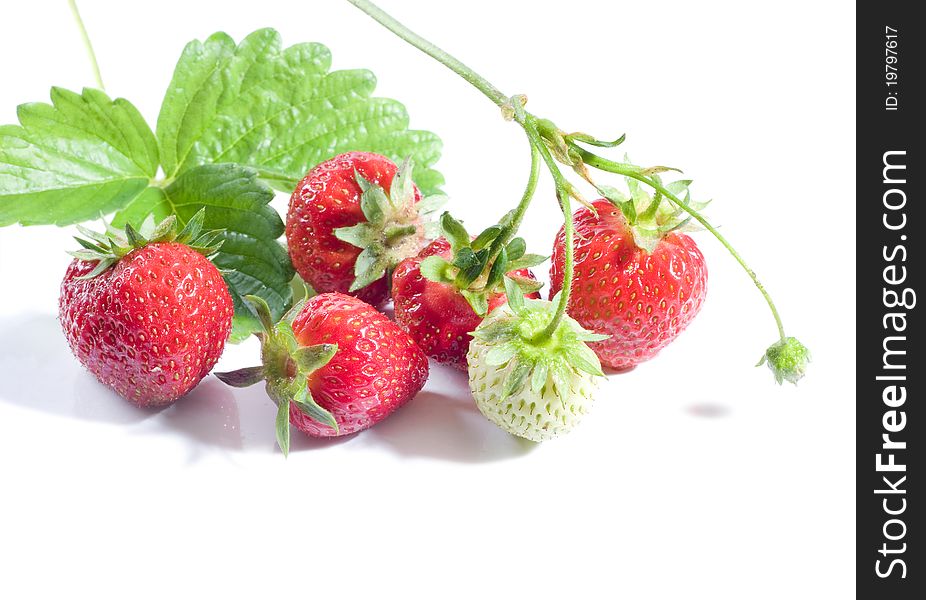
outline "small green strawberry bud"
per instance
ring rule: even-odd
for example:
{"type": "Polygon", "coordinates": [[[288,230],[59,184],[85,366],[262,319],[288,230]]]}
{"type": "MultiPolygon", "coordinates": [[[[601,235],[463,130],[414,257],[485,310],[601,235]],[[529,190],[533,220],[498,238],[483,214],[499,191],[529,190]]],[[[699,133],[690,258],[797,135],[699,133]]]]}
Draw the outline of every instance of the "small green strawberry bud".
{"type": "Polygon", "coordinates": [[[775,378],[776,382],[780,384],[785,380],[795,385],[804,375],[807,365],[811,358],[809,350],[794,337],[787,337],[778,341],[769,347],[757,366],[767,363],[775,378]]]}

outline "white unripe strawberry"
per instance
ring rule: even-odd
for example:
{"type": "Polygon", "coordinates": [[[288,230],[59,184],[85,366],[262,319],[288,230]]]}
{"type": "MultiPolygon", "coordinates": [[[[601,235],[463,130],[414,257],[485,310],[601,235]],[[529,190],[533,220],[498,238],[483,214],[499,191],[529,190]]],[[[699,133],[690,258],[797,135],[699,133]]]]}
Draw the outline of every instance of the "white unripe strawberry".
{"type": "Polygon", "coordinates": [[[603,376],[597,357],[585,343],[589,341],[599,341],[605,337],[585,330],[573,319],[564,314],[554,333],[548,336],[541,335],[554,317],[557,301],[529,300],[515,293],[515,300],[494,310],[474,332],[467,358],[470,388],[479,409],[488,419],[509,433],[534,441],[543,441],[571,431],[589,410],[592,403],[597,377],[603,376]]]}

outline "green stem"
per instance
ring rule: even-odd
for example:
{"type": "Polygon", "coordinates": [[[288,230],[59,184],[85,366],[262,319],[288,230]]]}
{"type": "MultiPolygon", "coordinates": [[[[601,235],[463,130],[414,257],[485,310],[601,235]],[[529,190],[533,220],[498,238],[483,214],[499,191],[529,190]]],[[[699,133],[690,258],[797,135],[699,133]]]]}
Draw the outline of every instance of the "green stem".
{"type": "Polygon", "coordinates": [[[478,89],[499,107],[509,102],[509,98],[489,82],[463,63],[438,47],[409,29],[373,3],[366,0],[347,0],[352,4],[364,12],[399,37],[449,68],[478,89]]]}
{"type": "Polygon", "coordinates": [[[570,198],[569,185],[559,169],[552,155],[547,147],[536,126],[536,119],[531,115],[522,124],[533,146],[540,154],[553,176],[556,192],[564,218],[564,277],[558,303],[555,310],[554,316],[545,329],[530,340],[538,344],[550,338],[559,326],[566,311],[571,292],[574,271],[573,248],[574,229],[570,198]]]}
{"type": "Polygon", "coordinates": [[[82,40],[91,63],[97,85],[99,89],[105,91],[98,62],[85,26],[81,17],[75,0],[69,0],[69,5],[74,19],[78,27],[82,40]]]}
{"type": "MultiPolygon", "coordinates": [[[[570,198],[571,185],[564,178],[537,128],[536,118],[525,111],[518,100],[514,101],[477,73],[460,61],[437,46],[412,31],[368,0],[347,0],[352,4],[370,16],[397,36],[449,68],[474,86],[498,106],[510,106],[515,120],[524,128],[530,142],[532,155],[531,173],[526,190],[516,210],[508,231],[500,233],[499,240],[503,237],[510,239],[516,231],[528,207],[537,184],[539,166],[538,153],[547,166],[555,182],[557,196],[564,214],[567,243],[563,290],[553,319],[549,325],[535,337],[534,342],[542,342],[554,333],[565,313],[571,289],[573,275],[572,220],[570,198]]],[[[503,244],[493,245],[492,250],[497,254],[503,244]]]]}
{"type": "Polygon", "coordinates": [[[529,178],[525,190],[519,203],[512,215],[512,217],[507,227],[501,231],[497,238],[493,242],[490,254],[493,259],[504,246],[508,244],[517,232],[534,195],[538,181],[540,160],[538,151],[532,143],[530,144],[531,154],[531,168],[529,178]]]}
{"type": "Polygon", "coordinates": [[[632,166],[608,160],[584,149],[574,144],[570,144],[571,148],[578,152],[584,163],[598,169],[632,178],[649,186],[686,212],[712,234],[728,251],[746,272],[765,299],[772,313],[782,340],[786,337],[782,321],[773,300],[755,273],[735,249],[717,229],[713,226],[697,211],[681,200],[659,183],[651,178],[641,174],[632,166]]]}

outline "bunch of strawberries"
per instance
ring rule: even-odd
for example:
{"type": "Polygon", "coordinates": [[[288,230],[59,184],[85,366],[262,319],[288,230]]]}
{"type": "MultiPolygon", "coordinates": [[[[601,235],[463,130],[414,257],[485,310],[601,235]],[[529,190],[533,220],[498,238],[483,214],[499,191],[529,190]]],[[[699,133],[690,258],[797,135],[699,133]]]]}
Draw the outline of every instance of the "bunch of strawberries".
{"type": "MultiPolygon", "coordinates": [[[[376,424],[415,396],[423,388],[429,373],[428,357],[467,372],[477,406],[489,419],[515,435],[539,441],[570,430],[588,409],[601,365],[621,371],[653,357],[691,322],[705,299],[708,270],[694,241],[684,233],[669,232],[647,251],[635,243],[633,227],[617,205],[602,199],[575,213],[574,274],[566,313],[547,336],[557,303],[540,300],[539,284],[530,269],[547,258],[526,253],[525,244],[505,219],[474,237],[447,213],[434,220],[441,198],[423,198],[411,179],[411,164],[400,167],[382,155],[352,151],[319,164],[306,175],[292,195],[285,224],[289,253],[298,274],[314,291],[276,324],[261,297],[246,298],[261,321],[262,365],[217,376],[230,385],[245,386],[263,380],[278,409],[277,430],[281,448],[288,450],[290,425],[311,436],[325,437],[351,434],[376,424]],[[392,297],[395,322],[378,310],[392,297]]],[[[219,359],[231,329],[232,299],[220,273],[207,257],[216,250],[214,234],[201,232],[201,213],[178,232],[173,220],[102,234],[87,231],[61,286],[60,319],[72,351],[99,380],[139,407],[169,405],[194,388],[219,359]]],[[[562,289],[565,248],[563,229],[553,244],[550,298],[562,289]]]]}

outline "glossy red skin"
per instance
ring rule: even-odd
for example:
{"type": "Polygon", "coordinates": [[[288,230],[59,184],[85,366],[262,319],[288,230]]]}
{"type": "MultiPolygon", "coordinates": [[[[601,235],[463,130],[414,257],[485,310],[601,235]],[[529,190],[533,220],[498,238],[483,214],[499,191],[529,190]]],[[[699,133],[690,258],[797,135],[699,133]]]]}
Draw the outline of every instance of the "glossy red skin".
{"type": "Polygon", "coordinates": [[[354,433],[370,427],[385,418],[412,398],[422,389],[428,377],[429,367],[427,359],[408,334],[371,306],[356,298],[338,293],[326,293],[311,298],[293,322],[293,329],[300,344],[306,346],[324,343],[335,343],[339,347],[333,358],[309,377],[309,388],[316,402],[332,413],[339,427],[338,432],[309,418],[293,404],[290,411],[291,424],[308,435],[316,437],[329,437],[354,433]]]}
{"type": "MultiPolygon", "coordinates": [[[[449,242],[441,237],[423,249],[417,256],[409,258],[400,263],[394,271],[392,293],[394,302],[396,322],[410,335],[426,354],[441,363],[451,365],[465,371],[467,367],[466,356],[472,338],[470,334],[484,320],[472,308],[463,296],[451,285],[426,280],[420,273],[420,261],[429,256],[438,255],[449,260],[453,257],[449,242]]],[[[508,299],[504,293],[497,293],[489,297],[489,312],[506,303],[508,299]]],[[[533,273],[523,268],[511,274],[534,279],[533,273]]],[[[535,292],[525,297],[540,298],[540,294],[535,292]]]]}
{"type": "MultiPolygon", "coordinates": [[[[361,190],[355,179],[355,169],[368,180],[379,185],[389,193],[397,168],[396,164],[384,156],[367,152],[350,152],[337,156],[314,167],[297,186],[291,197],[286,222],[286,234],[290,257],[297,272],[317,292],[340,292],[355,296],[374,306],[382,304],[388,296],[388,281],[385,277],[355,292],[348,291],[354,279],[354,264],[362,249],[342,241],[334,235],[334,229],[356,225],[365,219],[360,206],[361,190]]],[[[416,202],[421,200],[420,192],[415,188],[416,202]]]]}
{"type": "MultiPolygon", "coordinates": [[[[699,311],[706,296],[708,274],[703,255],[689,236],[675,233],[667,235],[650,254],[637,247],[623,215],[606,200],[594,202],[598,216],[585,207],[575,213],[575,267],[573,285],[567,312],[588,330],[612,336],[608,340],[589,344],[604,365],[613,369],[627,369],[652,358],[683,331],[699,311]]],[[[555,242],[552,257],[550,298],[562,288],[564,259],[564,232],[561,227],[555,242]]]]}
{"type": "Polygon", "coordinates": [[[231,329],[234,304],[220,272],[208,259],[185,245],[173,243],[153,243],[130,253],[108,270],[89,280],[76,279],[94,269],[95,263],[75,259],[69,266],[61,285],[59,301],[59,320],[72,351],[83,365],[103,383],[131,402],[142,407],[157,407],[169,405],[194,388],[210,371],[220,357],[231,329]]]}

